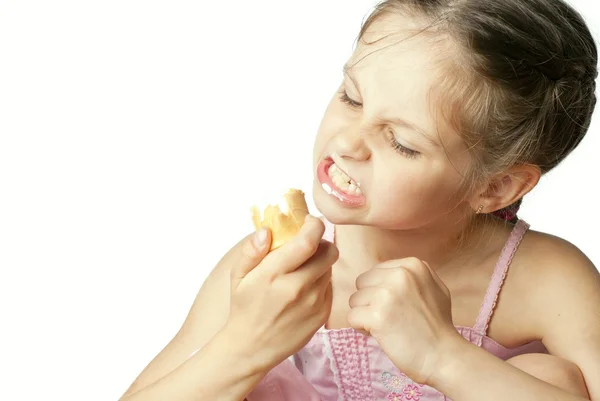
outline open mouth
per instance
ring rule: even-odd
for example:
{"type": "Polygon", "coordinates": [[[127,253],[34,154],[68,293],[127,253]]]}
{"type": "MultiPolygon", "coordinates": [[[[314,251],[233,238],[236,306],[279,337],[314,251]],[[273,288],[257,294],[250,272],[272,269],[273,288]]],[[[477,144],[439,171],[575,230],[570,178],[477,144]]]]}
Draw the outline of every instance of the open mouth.
{"type": "Polygon", "coordinates": [[[333,182],[337,188],[346,193],[352,195],[361,196],[362,192],[360,188],[356,182],[343,171],[334,163],[328,168],[328,175],[333,182]]]}
{"type": "Polygon", "coordinates": [[[360,206],[365,204],[366,199],[358,183],[344,171],[330,158],[325,158],[319,165],[317,169],[318,178],[323,188],[328,194],[333,196],[346,205],[355,206],[360,206]]]}

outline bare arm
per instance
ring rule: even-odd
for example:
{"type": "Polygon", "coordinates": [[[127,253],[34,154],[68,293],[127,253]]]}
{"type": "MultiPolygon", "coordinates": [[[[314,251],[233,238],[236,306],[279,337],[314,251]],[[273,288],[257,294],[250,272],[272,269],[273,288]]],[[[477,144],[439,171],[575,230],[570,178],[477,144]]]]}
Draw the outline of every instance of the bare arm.
{"type": "MultiPolygon", "coordinates": [[[[592,401],[600,401],[600,276],[590,261],[572,246],[555,243],[554,250],[548,249],[543,260],[534,269],[540,269],[535,275],[537,283],[529,301],[539,313],[537,324],[544,344],[552,354],[575,364],[581,371],[592,401]]],[[[455,343],[454,349],[448,353],[431,385],[457,401],[479,401],[484,393],[486,401],[533,401],[537,400],[552,401],[579,401],[587,399],[566,392],[532,376],[499,359],[480,348],[464,341],[455,343]]]]}
{"type": "Polygon", "coordinates": [[[260,231],[253,238],[263,245],[254,245],[248,237],[232,248],[219,263],[201,289],[181,330],[169,344],[144,370],[123,397],[122,401],[150,401],[166,399],[184,401],[224,400],[228,401],[239,400],[249,394],[267,373],[308,341],[317,329],[323,325],[331,309],[331,268],[339,256],[334,244],[321,240],[324,230],[323,223],[309,215],[297,236],[280,248],[269,254],[270,232],[260,231]],[[197,350],[201,351],[190,357],[197,350]]]}
{"type": "Polygon", "coordinates": [[[245,344],[240,344],[239,336],[235,341],[224,331],[217,335],[197,353],[165,376],[139,390],[122,397],[120,401],[224,401],[241,401],[250,393],[265,375],[267,371],[253,355],[247,351],[251,348],[245,344]]]}
{"type": "Polygon", "coordinates": [[[431,382],[433,386],[450,398],[457,401],[480,401],[483,395],[487,401],[583,401],[587,399],[569,393],[534,377],[498,358],[473,344],[465,341],[454,349],[453,355],[448,355],[445,362],[431,382]]]}
{"type": "MultiPolygon", "coordinates": [[[[245,239],[237,244],[234,248],[223,257],[207,278],[198,293],[183,325],[174,337],[167,345],[147,366],[140,374],[122,397],[126,397],[156,382],[183,364],[194,351],[204,347],[223,327],[227,320],[229,309],[230,283],[230,267],[235,254],[244,243],[245,239]]],[[[213,358],[214,349],[203,353],[204,357],[219,360],[218,356],[213,358]]],[[[217,369],[208,369],[215,372],[217,369]]]]}

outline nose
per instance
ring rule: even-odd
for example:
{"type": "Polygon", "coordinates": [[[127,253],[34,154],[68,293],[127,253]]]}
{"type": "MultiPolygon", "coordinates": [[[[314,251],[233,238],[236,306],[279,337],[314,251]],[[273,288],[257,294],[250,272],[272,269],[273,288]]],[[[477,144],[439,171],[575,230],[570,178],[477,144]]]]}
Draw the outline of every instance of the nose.
{"type": "Polygon", "coordinates": [[[367,161],[371,156],[371,151],[365,139],[367,135],[363,129],[357,128],[351,128],[347,127],[334,138],[336,152],[340,157],[352,159],[358,161],[367,161]]]}

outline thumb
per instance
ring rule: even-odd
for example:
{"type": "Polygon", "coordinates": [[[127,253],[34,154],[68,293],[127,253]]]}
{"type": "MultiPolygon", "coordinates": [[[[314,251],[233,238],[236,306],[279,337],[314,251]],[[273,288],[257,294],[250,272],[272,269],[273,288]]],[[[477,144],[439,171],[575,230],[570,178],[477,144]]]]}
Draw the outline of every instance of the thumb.
{"type": "Polygon", "coordinates": [[[261,228],[247,238],[242,245],[239,254],[239,256],[232,270],[232,283],[236,285],[259,264],[269,251],[271,243],[271,232],[266,228],[261,228]]]}

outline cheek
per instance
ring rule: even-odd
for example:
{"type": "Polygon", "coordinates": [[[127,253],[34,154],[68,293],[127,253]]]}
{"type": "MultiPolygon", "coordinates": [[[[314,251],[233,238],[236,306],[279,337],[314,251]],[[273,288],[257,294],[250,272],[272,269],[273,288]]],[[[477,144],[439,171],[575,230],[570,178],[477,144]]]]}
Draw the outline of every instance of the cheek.
{"type": "Polygon", "coordinates": [[[381,207],[399,214],[419,215],[423,212],[430,213],[446,213],[451,205],[447,202],[455,196],[460,188],[460,176],[451,169],[453,167],[442,164],[434,167],[418,160],[406,160],[402,162],[405,166],[402,173],[388,174],[387,180],[378,180],[378,196],[381,207]]]}

